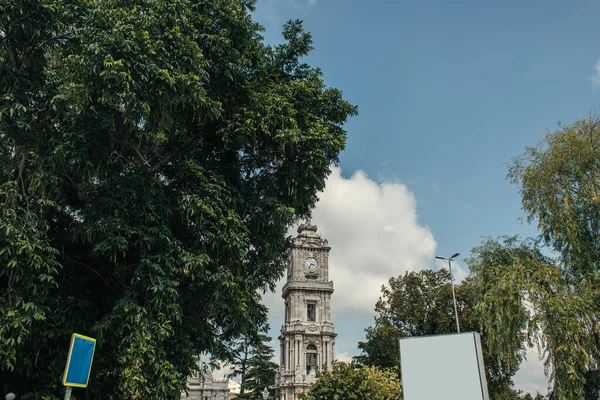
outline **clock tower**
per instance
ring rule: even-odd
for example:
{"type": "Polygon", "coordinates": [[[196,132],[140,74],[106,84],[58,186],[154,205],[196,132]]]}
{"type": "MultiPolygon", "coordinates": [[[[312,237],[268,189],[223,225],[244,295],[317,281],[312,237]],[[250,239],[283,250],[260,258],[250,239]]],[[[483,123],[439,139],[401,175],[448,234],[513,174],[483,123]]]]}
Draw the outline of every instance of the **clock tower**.
{"type": "Polygon", "coordinates": [[[330,248],[327,241],[317,234],[317,226],[307,223],[299,226],[298,235],[295,239],[290,254],[287,273],[287,281],[283,288],[282,295],[285,306],[285,318],[279,338],[280,342],[280,369],[276,377],[277,400],[296,400],[299,394],[307,390],[316,380],[316,372],[320,370],[331,369],[334,354],[335,334],[331,318],[330,301],[333,290],[333,282],[329,281],[328,260],[330,248]]]}

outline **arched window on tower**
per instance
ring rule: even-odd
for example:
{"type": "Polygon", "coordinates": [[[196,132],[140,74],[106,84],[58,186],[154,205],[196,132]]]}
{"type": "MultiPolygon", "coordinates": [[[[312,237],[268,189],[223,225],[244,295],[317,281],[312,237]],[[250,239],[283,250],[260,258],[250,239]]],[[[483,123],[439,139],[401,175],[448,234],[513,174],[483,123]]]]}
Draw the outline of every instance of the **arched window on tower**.
{"type": "Polygon", "coordinates": [[[316,372],[318,365],[318,359],[317,348],[315,345],[311,344],[306,347],[306,374],[310,374],[311,370],[314,370],[316,372]]]}

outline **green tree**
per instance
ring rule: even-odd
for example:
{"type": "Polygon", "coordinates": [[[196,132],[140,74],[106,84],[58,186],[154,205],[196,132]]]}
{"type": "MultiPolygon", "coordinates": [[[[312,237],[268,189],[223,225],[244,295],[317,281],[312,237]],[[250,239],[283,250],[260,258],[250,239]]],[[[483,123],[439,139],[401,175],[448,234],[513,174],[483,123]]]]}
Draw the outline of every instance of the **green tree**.
{"type": "Polygon", "coordinates": [[[269,345],[271,338],[263,333],[258,334],[252,333],[245,335],[234,343],[227,351],[226,358],[231,367],[229,378],[240,377],[240,392],[238,398],[249,398],[254,399],[258,398],[263,389],[274,385],[275,381],[275,376],[278,366],[271,361],[275,352],[269,345]]]}
{"type": "Polygon", "coordinates": [[[312,386],[308,392],[301,395],[301,399],[308,400],[342,399],[349,400],[389,400],[401,398],[402,391],[397,368],[393,369],[375,367],[361,366],[352,363],[334,362],[331,371],[326,371],[318,374],[318,381],[312,386]]]}
{"type": "Polygon", "coordinates": [[[259,327],[267,320],[259,289],[270,290],[282,273],[287,245],[286,227],[309,214],[346,139],[343,124],[357,109],[343,99],[339,90],[326,87],[319,70],[300,61],[311,49],[311,38],[297,21],[284,25],[284,45],[266,47],[260,35],[261,27],[251,19],[254,0],[76,0],[1,0],[0,7],[0,377],[4,392],[13,391],[22,399],[61,393],[60,380],[71,332],[81,332],[99,339],[87,398],[177,398],[194,366],[194,354],[219,354],[243,333],[259,327]]]}
{"type": "MultiPolygon", "coordinates": [[[[397,278],[391,278],[388,286],[382,287],[382,295],[375,307],[376,314],[375,325],[366,329],[366,341],[358,343],[362,353],[354,359],[363,364],[387,367],[397,366],[399,362],[398,340],[403,337],[443,334],[456,332],[456,328],[449,272],[445,270],[424,270],[417,272],[408,272],[397,278]]],[[[461,329],[465,331],[479,331],[482,335],[482,344],[489,392],[492,400],[517,399],[517,394],[512,387],[512,377],[517,371],[521,356],[519,351],[504,354],[500,358],[498,352],[504,349],[490,349],[487,338],[487,331],[481,327],[474,314],[475,309],[473,293],[473,283],[469,278],[455,286],[456,297],[461,329]]]]}
{"type": "Polygon", "coordinates": [[[272,361],[274,354],[273,348],[269,345],[271,338],[265,335],[261,335],[259,343],[253,349],[252,357],[248,360],[248,365],[245,384],[246,388],[251,395],[250,399],[262,399],[261,395],[265,388],[269,390],[270,396],[274,398],[274,390],[270,389],[275,383],[275,377],[278,369],[278,365],[272,361]]]}
{"type": "Polygon", "coordinates": [[[554,392],[559,398],[580,399],[584,397],[589,373],[598,369],[597,362],[600,358],[599,333],[600,310],[595,300],[600,283],[597,277],[589,283],[570,279],[561,268],[558,261],[545,255],[533,240],[521,241],[514,237],[508,237],[501,241],[490,239],[472,250],[472,258],[468,260],[475,282],[476,311],[482,326],[487,327],[488,345],[501,356],[512,353],[524,353],[527,347],[536,345],[545,358],[545,367],[554,383],[554,392]]]}
{"type": "Polygon", "coordinates": [[[560,254],[561,270],[575,279],[585,279],[586,275],[600,273],[600,200],[600,120],[591,118],[577,121],[571,125],[559,125],[559,130],[547,133],[544,139],[535,147],[527,148],[524,154],[514,159],[509,171],[509,179],[519,187],[522,198],[522,205],[529,222],[536,222],[544,243],[560,254]]]}
{"type": "Polygon", "coordinates": [[[386,368],[391,368],[399,365],[399,340],[401,336],[398,330],[391,321],[386,318],[381,318],[377,315],[374,327],[370,326],[365,329],[366,335],[366,342],[359,342],[358,347],[361,351],[360,355],[354,357],[355,361],[362,365],[374,366],[386,368]]]}
{"type": "MultiPolygon", "coordinates": [[[[382,286],[382,295],[375,305],[375,326],[366,328],[366,335],[367,341],[359,343],[359,347],[364,353],[356,359],[368,365],[379,365],[385,367],[393,367],[398,365],[399,359],[398,338],[403,337],[455,332],[456,328],[452,303],[448,303],[452,298],[448,271],[442,270],[436,272],[429,270],[425,270],[418,272],[411,272],[397,278],[393,277],[389,279],[389,286],[382,286]]],[[[464,311],[470,314],[471,306],[462,295],[463,291],[461,287],[457,286],[457,301],[462,315],[464,311]]]]}
{"type": "Polygon", "coordinates": [[[226,376],[230,379],[233,378],[240,377],[240,392],[238,398],[249,398],[246,394],[246,379],[249,361],[252,355],[253,347],[258,343],[258,338],[251,334],[252,335],[245,335],[240,338],[230,345],[230,347],[227,352],[226,358],[231,365],[231,372],[226,376]]]}
{"type": "Polygon", "coordinates": [[[541,394],[537,393],[535,397],[528,393],[519,397],[520,400],[543,400],[546,398],[541,394]]]}
{"type": "Polygon", "coordinates": [[[525,346],[537,345],[545,358],[548,375],[554,385],[553,397],[573,399],[598,396],[595,382],[600,361],[600,290],[600,265],[598,259],[600,248],[600,123],[597,118],[581,119],[570,125],[560,125],[558,130],[548,133],[540,143],[515,159],[509,169],[509,179],[519,187],[522,198],[522,205],[529,222],[536,223],[540,234],[539,239],[522,241],[513,237],[497,240],[489,239],[473,250],[470,265],[479,289],[477,294],[478,312],[482,319],[482,323],[490,328],[490,339],[495,347],[516,351],[524,351],[525,346]],[[527,330],[527,342],[521,339],[521,332],[527,330]],[[556,257],[545,256],[553,253],[556,257]]]}

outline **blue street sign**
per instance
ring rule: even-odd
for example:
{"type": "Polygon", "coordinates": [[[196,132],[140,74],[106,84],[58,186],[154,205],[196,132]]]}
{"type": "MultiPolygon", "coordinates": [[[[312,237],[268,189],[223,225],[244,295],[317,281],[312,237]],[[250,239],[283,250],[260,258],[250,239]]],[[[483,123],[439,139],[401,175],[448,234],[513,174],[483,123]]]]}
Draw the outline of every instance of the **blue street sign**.
{"type": "Polygon", "coordinates": [[[89,379],[94,352],[95,351],[96,339],[74,333],[72,337],[63,379],[63,386],[80,387],[84,388],[88,386],[89,379]]]}

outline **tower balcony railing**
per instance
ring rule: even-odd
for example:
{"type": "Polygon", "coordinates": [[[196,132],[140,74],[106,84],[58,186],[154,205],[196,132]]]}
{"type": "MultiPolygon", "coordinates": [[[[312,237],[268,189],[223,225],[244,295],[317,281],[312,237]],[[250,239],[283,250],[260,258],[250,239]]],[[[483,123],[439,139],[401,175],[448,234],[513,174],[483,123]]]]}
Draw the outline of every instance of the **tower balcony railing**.
{"type": "Polygon", "coordinates": [[[322,290],[332,292],[334,291],[333,286],[333,281],[313,280],[297,279],[299,280],[289,280],[284,286],[282,291],[282,295],[285,296],[288,290],[322,290]]]}

